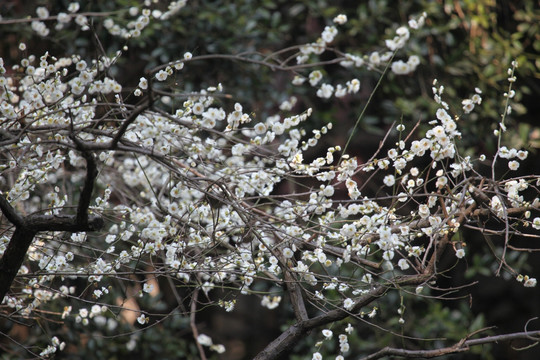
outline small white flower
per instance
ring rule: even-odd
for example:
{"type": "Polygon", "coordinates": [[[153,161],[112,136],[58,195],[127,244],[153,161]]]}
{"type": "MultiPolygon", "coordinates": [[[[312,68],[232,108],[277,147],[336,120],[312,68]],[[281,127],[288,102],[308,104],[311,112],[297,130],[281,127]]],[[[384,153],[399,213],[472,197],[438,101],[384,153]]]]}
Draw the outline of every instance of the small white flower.
{"type": "Polygon", "coordinates": [[[40,19],[44,19],[49,17],[49,12],[47,8],[43,7],[39,7],[36,9],[36,13],[40,19]]]}
{"type": "Polygon", "coordinates": [[[402,258],[398,261],[398,265],[401,269],[402,270],[406,270],[410,267],[408,262],[407,261],[407,260],[402,258]]]}
{"type": "Polygon", "coordinates": [[[414,55],[410,56],[407,62],[411,70],[415,70],[420,63],[420,59],[417,55],[414,55]]]}
{"type": "Polygon", "coordinates": [[[445,187],[448,181],[447,177],[443,176],[442,176],[438,178],[436,182],[436,186],[439,188],[441,188],[445,187]]]}
{"type": "Polygon", "coordinates": [[[395,177],[392,175],[388,175],[384,177],[383,181],[386,186],[390,187],[394,185],[395,183],[395,177]]]}
{"type": "Polygon", "coordinates": [[[205,110],[204,106],[201,102],[197,102],[193,104],[192,109],[193,114],[197,115],[201,115],[204,111],[205,110]]]}
{"type": "Polygon", "coordinates": [[[296,75],[292,81],[292,84],[295,85],[302,85],[305,81],[306,79],[303,77],[296,75]]]}
{"type": "Polygon", "coordinates": [[[391,68],[392,72],[398,75],[405,75],[410,73],[411,71],[411,66],[407,63],[406,63],[401,60],[399,60],[392,63],[391,68]]]}
{"type": "Polygon", "coordinates": [[[207,335],[205,334],[199,334],[197,338],[197,342],[202,345],[205,346],[211,346],[213,343],[212,339],[207,335]]]}
{"type": "Polygon", "coordinates": [[[354,305],[354,301],[352,299],[348,298],[347,297],[344,301],[343,305],[346,310],[350,310],[352,309],[354,305]]]}
{"type": "Polygon", "coordinates": [[[261,122],[259,123],[257,123],[254,127],[255,133],[259,135],[265,133],[267,129],[265,124],[261,122]]]}
{"type": "Polygon", "coordinates": [[[148,86],[148,82],[146,78],[145,77],[141,77],[138,85],[139,88],[144,90],[147,89],[148,86]]]}
{"type": "Polygon", "coordinates": [[[333,20],[334,23],[341,25],[345,24],[347,21],[348,20],[346,15],[342,14],[338,14],[333,20]]]}
{"type": "Polygon", "coordinates": [[[322,78],[322,74],[319,70],[315,70],[309,74],[309,81],[311,86],[315,86],[322,78]]]}
{"type": "Polygon", "coordinates": [[[160,70],[157,74],[156,72],[155,78],[159,81],[165,81],[167,79],[168,75],[167,71],[163,70],[160,70]]]}
{"type": "Polygon", "coordinates": [[[537,230],[540,230],[540,217],[535,217],[532,222],[532,227],[537,230]]]}
{"type": "Polygon", "coordinates": [[[142,325],[146,324],[149,320],[144,314],[142,314],[137,318],[137,322],[142,325]]]}
{"type": "Polygon", "coordinates": [[[334,91],[334,87],[332,85],[328,84],[322,84],[320,89],[316,93],[318,97],[325,98],[330,98],[332,95],[334,91]]]}
{"type": "Polygon", "coordinates": [[[520,160],[524,160],[526,159],[528,155],[528,151],[520,150],[517,152],[517,156],[520,160]]]}
{"type": "Polygon", "coordinates": [[[421,217],[422,218],[426,218],[430,215],[430,211],[428,205],[424,204],[423,204],[419,206],[418,212],[421,217]]]}
{"type": "Polygon", "coordinates": [[[464,257],[465,255],[465,250],[463,249],[457,249],[455,253],[456,257],[460,259],[464,257]]]}
{"type": "Polygon", "coordinates": [[[282,250],[283,257],[284,256],[286,258],[292,258],[294,256],[294,252],[288,247],[287,247],[282,250]]]}
{"type": "Polygon", "coordinates": [[[475,105],[474,104],[472,100],[468,99],[462,101],[463,109],[466,114],[470,113],[474,108],[475,105]]]}
{"type": "Polygon", "coordinates": [[[147,293],[151,293],[154,289],[154,285],[153,284],[145,283],[143,286],[143,291],[147,293]]]}
{"type": "Polygon", "coordinates": [[[520,164],[519,163],[518,161],[513,160],[508,162],[508,166],[510,170],[514,171],[518,169],[520,164]]]}
{"type": "Polygon", "coordinates": [[[71,17],[67,14],[63,12],[61,12],[57,14],[57,20],[59,24],[62,24],[69,23],[71,19],[71,17]]]}
{"type": "Polygon", "coordinates": [[[69,4],[68,9],[69,12],[73,13],[77,12],[80,8],[80,4],[77,2],[73,2],[69,4]]]}
{"type": "Polygon", "coordinates": [[[225,346],[221,344],[210,345],[210,350],[212,350],[220,354],[224,353],[226,350],[225,346]]]}
{"type": "Polygon", "coordinates": [[[332,338],[333,334],[333,332],[331,330],[327,329],[323,329],[322,332],[323,336],[328,340],[332,338]]]}
{"type": "Polygon", "coordinates": [[[324,197],[329,197],[333,196],[334,192],[335,191],[333,186],[331,185],[327,185],[322,191],[322,195],[326,196],[324,197]]]}

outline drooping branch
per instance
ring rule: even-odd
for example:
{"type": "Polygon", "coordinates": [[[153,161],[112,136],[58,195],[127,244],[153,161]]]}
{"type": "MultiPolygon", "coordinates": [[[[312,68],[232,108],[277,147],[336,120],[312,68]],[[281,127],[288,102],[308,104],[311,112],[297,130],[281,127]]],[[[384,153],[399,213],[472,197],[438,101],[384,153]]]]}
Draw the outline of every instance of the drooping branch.
{"type": "MultiPolygon", "coordinates": [[[[405,286],[413,286],[420,285],[436,277],[437,273],[436,264],[440,259],[451,239],[453,233],[449,232],[436,242],[434,251],[429,256],[429,260],[422,272],[416,275],[410,275],[398,276],[390,280],[388,284],[381,284],[375,287],[367,294],[357,300],[350,311],[338,308],[308,319],[299,318],[297,309],[294,310],[297,315],[296,323],[291,326],[257,355],[256,360],[267,360],[279,358],[288,352],[294,345],[315,328],[343,319],[359,312],[361,308],[369,304],[385,293],[388,289],[405,286]]],[[[476,340],[468,340],[462,344],[431,352],[417,352],[417,357],[432,357],[455,352],[467,351],[469,346],[480,344],[476,340]]],[[[455,222],[462,225],[474,215],[487,215],[491,213],[490,209],[477,209],[477,202],[466,206],[462,206],[455,222]],[[478,214],[478,210],[485,210],[485,213],[478,214]]],[[[430,225],[427,219],[418,219],[409,224],[410,228],[419,229],[430,225]]],[[[337,255],[343,255],[339,248],[326,246],[325,251],[337,255]]],[[[300,242],[296,245],[300,248],[312,249],[316,247],[308,242],[300,242]]],[[[396,353],[388,354],[406,356],[409,350],[391,349],[396,353]]],[[[298,305],[295,301],[295,294],[291,294],[292,305],[298,305]]],[[[393,226],[392,232],[399,232],[399,227],[393,226]]],[[[523,208],[515,209],[516,213],[524,212],[523,208]]],[[[289,293],[294,292],[294,287],[289,287],[289,293]]]]}
{"type": "Polygon", "coordinates": [[[386,293],[389,288],[393,288],[400,286],[418,285],[426,282],[433,276],[432,272],[427,271],[420,274],[399,276],[387,284],[379,284],[375,286],[366,294],[357,299],[349,312],[344,309],[339,307],[335,309],[306,320],[298,321],[286,330],[255,357],[254,360],[269,360],[281,358],[283,356],[307,334],[314,329],[327,324],[344,319],[359,312],[361,308],[368,305],[386,293]]]}
{"type": "Polygon", "coordinates": [[[372,289],[369,293],[359,298],[350,312],[340,308],[335,309],[310,319],[303,321],[298,321],[287,329],[277,338],[268,345],[253,359],[258,360],[269,360],[281,358],[308,333],[315,328],[335,321],[341,320],[356,312],[361,308],[369,304],[385,293],[387,289],[384,285],[378,285],[372,289]]]}
{"type": "MultiPolygon", "coordinates": [[[[189,60],[184,59],[171,62],[154,67],[151,71],[151,73],[155,73],[165,68],[174,66],[179,63],[187,63],[191,61],[212,60],[225,60],[260,65],[268,68],[273,71],[296,71],[301,69],[312,68],[325,65],[338,64],[346,59],[343,53],[335,49],[329,48],[323,46],[324,49],[334,52],[334,53],[339,56],[333,59],[316,62],[313,63],[291,64],[281,61],[277,62],[273,62],[269,61],[269,58],[259,60],[252,57],[245,53],[235,54],[237,55],[221,54],[216,54],[200,55],[189,60]]],[[[298,45],[287,49],[292,51],[301,48],[298,45]]]]}
{"type": "MultiPolygon", "coordinates": [[[[30,23],[36,21],[58,21],[59,15],[52,15],[45,18],[37,17],[28,17],[17,19],[3,19],[0,21],[0,25],[7,25],[25,23],[30,23]]],[[[116,12],[82,12],[80,13],[68,13],[63,15],[68,17],[73,18],[77,16],[98,17],[106,17],[110,16],[116,12]]]]}

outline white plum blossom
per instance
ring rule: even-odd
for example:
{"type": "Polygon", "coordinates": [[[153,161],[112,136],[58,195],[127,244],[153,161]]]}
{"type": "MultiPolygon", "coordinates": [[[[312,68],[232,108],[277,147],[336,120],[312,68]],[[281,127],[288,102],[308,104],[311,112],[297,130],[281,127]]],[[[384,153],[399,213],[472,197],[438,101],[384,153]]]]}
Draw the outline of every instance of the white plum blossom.
{"type": "Polygon", "coordinates": [[[205,334],[199,334],[197,337],[197,342],[202,345],[210,347],[209,346],[213,345],[213,343],[212,338],[205,334]]]}
{"type": "Polygon", "coordinates": [[[519,163],[518,161],[513,160],[508,162],[508,166],[510,170],[514,171],[518,169],[520,164],[519,163]]]}
{"type": "Polygon", "coordinates": [[[354,305],[354,301],[351,299],[350,298],[346,298],[343,303],[343,307],[347,310],[351,310],[352,309],[354,305]]]}
{"type": "Polygon", "coordinates": [[[390,187],[394,185],[395,183],[395,179],[393,175],[386,175],[383,181],[385,185],[390,187]]]}
{"type": "Polygon", "coordinates": [[[146,317],[145,314],[141,314],[138,318],[137,316],[137,322],[142,325],[146,324],[149,320],[150,319],[146,317]]]}
{"type": "Polygon", "coordinates": [[[149,283],[144,283],[143,287],[143,291],[147,293],[150,293],[154,291],[154,285],[149,283]]]}
{"type": "Polygon", "coordinates": [[[341,25],[345,24],[347,21],[347,16],[343,14],[338,14],[333,20],[334,23],[341,25]]]}
{"type": "Polygon", "coordinates": [[[155,78],[159,81],[165,81],[169,75],[167,71],[163,70],[160,70],[160,71],[156,73],[155,78]]]}
{"type": "Polygon", "coordinates": [[[323,98],[330,98],[332,95],[334,91],[334,87],[332,85],[328,84],[322,84],[318,91],[317,92],[317,96],[323,98]]]}
{"type": "Polygon", "coordinates": [[[333,334],[333,332],[331,330],[327,329],[323,329],[322,332],[323,336],[328,340],[332,338],[333,334]]]}
{"type": "Polygon", "coordinates": [[[410,267],[408,262],[406,261],[408,260],[401,258],[398,262],[398,266],[399,266],[401,270],[406,270],[410,267]]]}
{"type": "Polygon", "coordinates": [[[400,60],[399,60],[392,63],[391,68],[392,72],[398,75],[403,75],[408,74],[411,72],[411,68],[409,64],[400,60]]]}

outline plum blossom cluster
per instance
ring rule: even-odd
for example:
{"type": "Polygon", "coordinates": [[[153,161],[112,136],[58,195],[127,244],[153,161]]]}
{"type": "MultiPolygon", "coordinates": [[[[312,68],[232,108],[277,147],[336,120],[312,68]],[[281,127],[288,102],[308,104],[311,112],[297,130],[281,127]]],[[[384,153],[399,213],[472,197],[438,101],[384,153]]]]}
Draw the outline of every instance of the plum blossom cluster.
{"type": "MultiPolygon", "coordinates": [[[[127,39],[140,36],[142,31],[147,27],[152,19],[162,20],[166,20],[178,14],[183,7],[187,4],[187,0],[170,1],[166,11],[162,11],[157,9],[151,10],[152,1],[144,1],[142,12],[139,7],[133,6],[122,12],[135,19],[129,20],[119,17],[116,22],[111,13],[104,19],[103,24],[104,28],[112,35],[127,39]]],[[[80,12],[81,6],[79,2],[70,2],[65,11],[62,11],[55,15],[51,15],[48,8],[44,6],[37,7],[36,10],[37,19],[31,22],[32,30],[40,36],[45,37],[50,35],[51,29],[46,23],[54,22],[54,30],[57,31],[67,28],[73,22],[83,31],[90,31],[90,16],[95,16],[95,13],[91,13],[80,12]]]]}
{"type": "Polygon", "coordinates": [[[65,348],[66,344],[65,342],[61,342],[58,338],[58,337],[54,336],[51,341],[51,344],[48,345],[47,348],[42,351],[41,351],[39,355],[43,357],[47,357],[54,353],[58,350],[62,351],[65,348]]]}
{"type": "MultiPolygon", "coordinates": [[[[89,30],[88,21],[87,17],[77,13],[80,9],[80,4],[77,2],[71,2],[67,7],[67,12],[60,12],[55,16],[56,22],[54,27],[56,31],[65,28],[74,18],[74,22],[84,31],[89,30]]],[[[32,29],[40,36],[44,37],[50,35],[50,30],[44,21],[51,20],[49,10],[45,7],[41,6],[36,8],[36,14],[39,20],[33,20],[31,24],[32,29]]]]}
{"type": "MultiPolygon", "coordinates": [[[[407,26],[402,26],[396,29],[396,36],[392,39],[386,40],[385,45],[388,50],[381,54],[378,50],[364,56],[350,53],[342,53],[343,60],[339,63],[346,68],[355,68],[366,67],[371,70],[381,67],[387,62],[394,58],[395,53],[400,49],[405,47],[410,37],[410,31],[418,29],[424,25],[427,14],[424,13],[416,19],[411,19],[407,26]]],[[[306,78],[300,75],[295,76],[292,82],[295,85],[302,85],[307,79],[312,87],[317,87],[316,96],[327,99],[333,96],[340,98],[349,94],[353,94],[358,92],[360,88],[360,81],[355,78],[348,81],[344,84],[339,84],[333,85],[323,81],[324,76],[321,70],[313,70],[306,78]]],[[[329,45],[333,43],[339,32],[338,28],[334,25],[330,25],[325,27],[320,36],[316,42],[304,45],[299,48],[300,52],[296,58],[297,64],[305,64],[327,51],[329,45]]],[[[411,55],[405,63],[403,60],[392,61],[391,66],[391,71],[398,75],[405,75],[414,72],[420,63],[420,58],[416,55],[411,55]]],[[[333,23],[342,26],[346,24],[347,20],[347,15],[340,14],[334,18],[333,23]]]]}
{"type": "MultiPolygon", "coordinates": [[[[339,346],[339,350],[340,354],[335,357],[336,360],[343,360],[346,353],[350,350],[350,346],[348,340],[348,335],[352,334],[355,328],[351,324],[347,324],[347,326],[344,331],[345,332],[338,335],[339,346]]],[[[319,348],[323,346],[324,341],[328,341],[332,339],[334,334],[332,330],[328,329],[323,329],[322,334],[324,338],[323,341],[319,341],[315,346],[319,348]]],[[[322,359],[320,352],[315,352],[312,357],[312,359],[322,359]]]]}
{"type": "Polygon", "coordinates": [[[220,354],[225,352],[225,348],[224,345],[220,344],[214,344],[212,338],[205,334],[199,334],[197,338],[198,343],[204,346],[209,347],[211,351],[212,350],[220,354]]]}
{"type": "MultiPolygon", "coordinates": [[[[155,91],[172,86],[167,80],[197,58],[188,52],[180,60],[156,68],[140,80],[135,90],[126,90],[106,73],[121,54],[90,61],[76,55],[58,59],[47,53],[25,58],[8,71],[0,58],[1,146],[0,180],[3,212],[12,208],[27,214],[42,214],[52,221],[81,212],[76,201],[94,179],[93,196],[84,212],[107,219],[102,231],[74,231],[40,230],[30,246],[16,286],[3,300],[1,306],[26,318],[54,300],[80,298],[79,307],[66,306],[59,317],[88,327],[92,322],[106,324],[106,317],[121,311],[115,304],[114,284],[129,284],[143,301],[159,289],[147,276],[165,278],[206,298],[226,311],[234,311],[236,301],[212,298],[218,289],[229,289],[236,296],[259,296],[261,306],[271,310],[281,307],[288,290],[299,319],[307,316],[301,309],[308,302],[321,313],[334,311],[376,322],[381,310],[371,303],[391,288],[411,286],[411,297],[428,289],[444,246],[453,247],[452,262],[464,261],[466,243],[454,235],[472,219],[488,214],[509,222],[522,210],[523,216],[516,221],[538,231],[540,218],[530,220],[540,201],[528,192],[538,187],[538,176],[485,180],[480,176],[474,159],[461,153],[459,122],[482,101],[479,90],[456,112],[443,100],[444,88],[433,82],[434,100],[438,107],[425,132],[397,142],[365,163],[335,144],[314,157],[311,152],[333,127],[331,123],[308,131],[304,125],[316,110],[308,108],[292,113],[298,99],[291,97],[278,106],[279,112],[259,119],[245,103],[222,101],[223,87],[220,83],[171,101],[163,96],[155,102],[155,91]],[[364,174],[381,180],[381,198],[366,193],[362,183],[364,174]],[[87,290],[77,294],[75,279],[84,279],[87,290]],[[143,100],[136,106],[123,100],[131,94],[143,100]],[[135,274],[146,277],[143,282],[125,280],[135,274]],[[415,281],[398,282],[412,275],[415,281]]],[[[425,14],[395,30],[395,36],[385,42],[389,51],[361,56],[346,54],[340,65],[375,69],[390,61],[396,51],[405,47],[412,31],[424,25],[425,14]]],[[[305,79],[299,75],[292,82],[299,86],[306,80],[320,98],[352,96],[360,90],[360,81],[354,78],[341,85],[325,84],[322,70],[312,69],[305,79]]],[[[145,11],[124,29],[105,19],[104,25],[111,33],[126,37],[136,36],[152,17],[173,16],[186,2],[172,2],[167,14],[145,11]]],[[[335,40],[339,30],[329,24],[316,42],[300,47],[297,64],[306,64],[335,40]]],[[[405,62],[397,60],[390,65],[395,74],[409,74],[420,62],[413,55],[405,62]]],[[[5,253],[15,229],[1,220],[0,256],[5,253]]],[[[500,265],[526,287],[534,287],[537,279],[516,273],[503,257],[500,265]]],[[[194,335],[199,346],[221,353],[226,349],[204,334],[194,335]]],[[[499,146],[497,157],[525,160],[527,151],[499,146]]],[[[351,324],[338,336],[340,360],[350,349],[348,335],[354,330],[351,324]]],[[[133,325],[142,326],[154,322],[147,312],[139,311],[133,325]]],[[[41,355],[48,356],[64,346],[56,337],[41,355]]],[[[323,341],[331,341],[334,332],[328,328],[322,329],[323,341]]],[[[333,23],[342,27],[347,21],[346,15],[338,15],[333,23]]],[[[41,7],[37,14],[44,19],[50,15],[41,7]]],[[[395,130],[404,134],[407,127],[401,123],[395,130]]],[[[405,321],[399,308],[399,325],[405,321]]],[[[182,315],[195,317],[196,310],[182,315]]],[[[323,358],[318,351],[312,358],[323,358]]],[[[69,6],[74,14],[79,7],[69,6]]]]}

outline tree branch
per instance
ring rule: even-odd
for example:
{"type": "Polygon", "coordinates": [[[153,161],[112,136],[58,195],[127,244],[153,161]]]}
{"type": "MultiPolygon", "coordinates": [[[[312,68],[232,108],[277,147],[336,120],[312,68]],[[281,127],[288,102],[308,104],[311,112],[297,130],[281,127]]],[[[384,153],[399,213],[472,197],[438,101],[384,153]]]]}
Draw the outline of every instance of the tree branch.
{"type": "Polygon", "coordinates": [[[100,216],[89,216],[88,211],[96,177],[98,173],[96,164],[92,154],[87,151],[82,145],[80,141],[72,134],[72,139],[81,151],[87,163],[87,168],[85,182],[79,198],[76,215],[45,215],[33,214],[22,218],[9,203],[3,195],[0,195],[0,208],[8,220],[15,225],[15,230],[0,261],[0,300],[1,302],[9,290],[23,262],[27,252],[36,234],[41,231],[59,231],[74,232],[93,231],[101,229],[105,223],[100,216]]]}
{"type": "Polygon", "coordinates": [[[77,211],[76,220],[77,225],[85,225],[88,221],[88,209],[90,205],[91,197],[93,192],[95,180],[98,174],[97,166],[96,165],[95,160],[92,154],[86,151],[81,152],[86,160],[87,166],[87,173],[85,179],[84,185],[79,198],[79,202],[77,207],[77,211]]]}
{"type": "Polygon", "coordinates": [[[503,341],[509,341],[517,339],[526,339],[538,342],[540,342],[540,330],[529,332],[523,332],[485,337],[483,338],[467,340],[464,339],[452,346],[433,350],[411,350],[386,347],[366,357],[361,358],[361,360],[372,360],[381,358],[385,356],[392,355],[413,358],[432,358],[454,353],[469,351],[469,348],[472,346],[503,341]]]}
{"type": "Polygon", "coordinates": [[[288,291],[291,302],[295,315],[297,321],[304,321],[308,319],[307,309],[306,309],[301,287],[299,281],[291,274],[290,269],[284,269],[284,277],[285,281],[288,291]]]}
{"type": "Polygon", "coordinates": [[[77,222],[77,215],[30,215],[25,218],[25,226],[30,229],[36,232],[45,231],[59,231],[74,232],[97,231],[101,229],[104,225],[104,220],[99,215],[93,215],[87,216],[87,219],[81,224],[77,222]]]}
{"type": "Polygon", "coordinates": [[[120,128],[112,140],[110,145],[110,149],[116,149],[117,146],[120,140],[126,132],[128,127],[135,121],[138,116],[150,107],[150,103],[146,103],[148,104],[143,104],[134,109],[131,113],[125,120],[120,128]]]}
{"type": "Polygon", "coordinates": [[[367,294],[359,298],[356,302],[350,313],[342,308],[337,308],[328,312],[304,321],[298,321],[287,329],[282,334],[263,349],[253,360],[269,360],[281,358],[309,332],[313,329],[319,326],[343,319],[358,311],[362,307],[367,305],[379,297],[386,292],[387,288],[382,285],[378,285],[367,294]]]}
{"type": "Polygon", "coordinates": [[[197,302],[199,291],[199,289],[195,289],[191,299],[190,312],[190,325],[196,345],[200,355],[201,360],[207,360],[203,346],[199,342],[198,337],[199,335],[196,323],[197,302]]]}
{"type": "Polygon", "coordinates": [[[3,195],[4,194],[0,194],[0,209],[4,215],[12,224],[16,226],[20,226],[23,222],[23,218],[18,214],[8,201],[3,195]]]}
{"type": "Polygon", "coordinates": [[[3,300],[20,268],[22,264],[29,247],[33,241],[36,231],[31,230],[25,226],[17,226],[3,255],[0,261],[0,302],[3,300]]]}
{"type": "MultiPolygon", "coordinates": [[[[350,256],[351,260],[362,265],[370,267],[374,269],[380,269],[381,264],[376,262],[365,259],[358,255],[353,252],[350,256]]],[[[331,254],[335,256],[338,256],[342,258],[345,251],[345,249],[341,247],[330,245],[325,245],[321,247],[325,253],[331,254]]],[[[296,240],[294,242],[298,249],[304,249],[313,250],[319,247],[314,243],[312,243],[300,240],[296,240]]]]}

